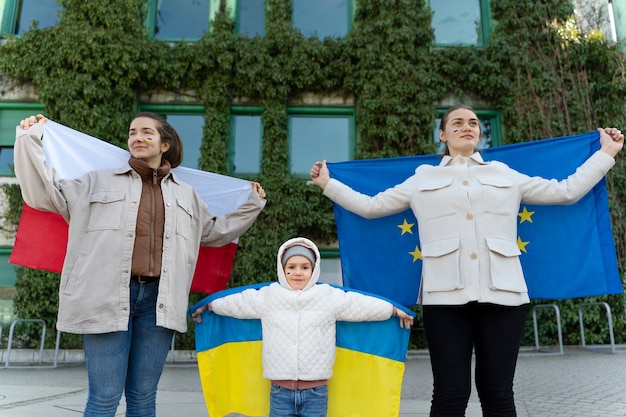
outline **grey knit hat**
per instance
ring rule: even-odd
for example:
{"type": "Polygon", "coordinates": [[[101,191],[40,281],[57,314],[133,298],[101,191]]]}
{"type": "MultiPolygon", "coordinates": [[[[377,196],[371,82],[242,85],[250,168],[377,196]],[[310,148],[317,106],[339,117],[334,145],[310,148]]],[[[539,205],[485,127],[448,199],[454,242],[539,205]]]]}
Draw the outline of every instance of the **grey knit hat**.
{"type": "Polygon", "coordinates": [[[306,258],[310,261],[312,266],[315,266],[316,262],[316,256],[313,250],[301,245],[294,245],[285,250],[281,260],[281,263],[284,269],[287,262],[291,257],[299,255],[306,258]]]}

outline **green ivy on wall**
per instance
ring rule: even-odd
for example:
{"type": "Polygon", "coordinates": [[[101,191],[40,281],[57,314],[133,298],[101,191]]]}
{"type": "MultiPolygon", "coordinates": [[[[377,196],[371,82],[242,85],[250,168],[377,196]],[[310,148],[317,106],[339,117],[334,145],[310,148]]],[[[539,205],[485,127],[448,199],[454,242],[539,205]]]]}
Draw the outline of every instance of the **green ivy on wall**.
{"type": "MultiPolygon", "coordinates": [[[[600,126],[624,126],[626,87],[623,52],[601,38],[581,35],[567,25],[573,12],[569,0],[491,0],[490,7],[495,23],[486,47],[436,47],[431,23],[431,12],[422,0],[357,0],[353,28],[345,38],[306,38],[291,25],[292,6],[290,0],[266,0],[266,37],[247,38],[234,33],[234,21],[224,11],[226,0],[211,25],[211,31],[195,43],[168,44],[150,39],[144,24],[147,8],[147,0],[111,0],[104,2],[86,2],[82,0],[58,0],[65,12],[56,26],[42,30],[34,28],[19,38],[8,39],[0,48],[0,73],[20,82],[33,84],[49,118],[124,147],[129,121],[138,108],[141,93],[160,90],[189,95],[206,109],[200,165],[205,170],[227,174],[230,106],[236,101],[263,107],[262,173],[253,180],[261,182],[268,193],[268,206],[240,242],[230,285],[239,285],[275,279],[276,251],[283,241],[298,234],[310,237],[323,246],[337,240],[331,204],[319,189],[289,174],[287,107],[306,93],[343,96],[355,102],[358,158],[394,157],[435,152],[432,136],[437,105],[453,97],[478,107],[486,103],[501,114],[504,144],[586,132],[600,126]]],[[[626,207],[624,159],[620,156],[608,179],[616,244],[622,273],[626,267],[626,227],[621,223],[626,207]]],[[[30,309],[39,302],[37,292],[30,295],[20,288],[47,287],[47,297],[56,291],[54,279],[42,280],[38,272],[23,269],[18,276],[17,314],[36,314],[54,324],[57,306],[50,302],[36,312],[30,309]]],[[[562,302],[566,343],[577,343],[578,322],[569,312],[577,300],[562,302]]],[[[615,311],[624,311],[623,296],[606,297],[615,311]]],[[[591,344],[594,333],[607,337],[599,319],[588,333],[591,344]]],[[[176,346],[192,348],[190,331],[176,346]]],[[[20,202],[13,202],[11,216],[15,219],[20,202]]],[[[553,329],[545,329],[545,338],[554,337],[553,329]]],[[[526,342],[533,343],[531,326],[526,342]]],[[[19,193],[9,193],[19,201],[19,193]]],[[[202,296],[191,296],[192,303],[202,296]]],[[[622,320],[615,325],[623,330],[622,320]]]]}

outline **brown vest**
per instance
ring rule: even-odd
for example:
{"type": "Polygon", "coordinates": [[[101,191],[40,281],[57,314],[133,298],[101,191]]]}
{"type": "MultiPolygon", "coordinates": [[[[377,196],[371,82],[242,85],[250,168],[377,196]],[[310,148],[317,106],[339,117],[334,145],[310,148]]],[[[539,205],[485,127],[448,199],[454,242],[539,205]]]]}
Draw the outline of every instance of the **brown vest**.
{"type": "Polygon", "coordinates": [[[163,177],[171,171],[169,161],[163,159],[161,165],[157,170],[153,169],[144,161],[131,157],[128,164],[142,177],[142,192],[138,212],[136,227],[136,233],[132,258],[132,275],[159,276],[161,269],[164,224],[165,216],[163,198],[160,184],[163,177]]]}

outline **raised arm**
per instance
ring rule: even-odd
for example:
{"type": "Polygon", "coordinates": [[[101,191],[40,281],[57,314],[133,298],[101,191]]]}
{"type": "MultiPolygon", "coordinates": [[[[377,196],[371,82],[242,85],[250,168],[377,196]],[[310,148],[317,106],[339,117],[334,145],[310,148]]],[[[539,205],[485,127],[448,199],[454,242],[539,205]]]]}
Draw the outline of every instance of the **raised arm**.
{"type": "Polygon", "coordinates": [[[62,214],[67,220],[69,217],[66,200],[54,180],[55,174],[54,169],[46,164],[42,140],[44,129],[44,124],[49,120],[44,116],[40,114],[22,120],[16,130],[16,140],[14,150],[14,161],[15,173],[21,189],[22,195],[27,205],[39,210],[62,214]]]}
{"type": "Polygon", "coordinates": [[[600,132],[600,142],[601,146],[600,150],[614,157],[620,152],[623,147],[624,143],[624,136],[621,131],[615,128],[609,128],[600,128],[596,129],[600,132]]]}

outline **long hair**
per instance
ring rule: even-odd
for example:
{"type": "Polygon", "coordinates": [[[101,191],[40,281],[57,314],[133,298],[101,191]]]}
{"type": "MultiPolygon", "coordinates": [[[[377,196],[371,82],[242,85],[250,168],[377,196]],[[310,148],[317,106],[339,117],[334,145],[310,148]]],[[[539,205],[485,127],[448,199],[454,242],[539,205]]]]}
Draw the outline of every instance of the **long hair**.
{"type": "Polygon", "coordinates": [[[133,120],[143,117],[150,118],[157,122],[157,129],[163,142],[169,144],[168,150],[164,153],[162,157],[169,162],[172,169],[178,166],[182,163],[183,155],[183,146],[181,138],[177,132],[167,121],[165,117],[156,113],[147,111],[143,111],[138,113],[134,116],[133,120]]]}

